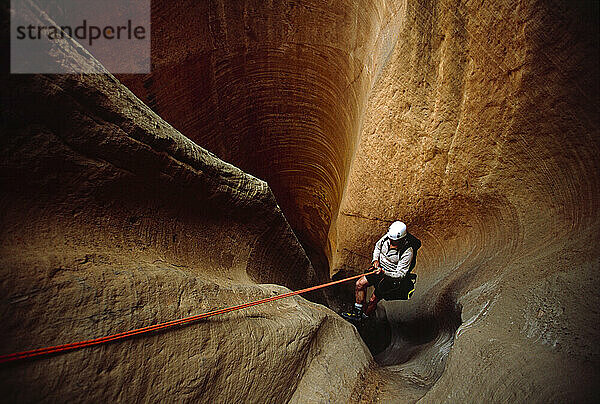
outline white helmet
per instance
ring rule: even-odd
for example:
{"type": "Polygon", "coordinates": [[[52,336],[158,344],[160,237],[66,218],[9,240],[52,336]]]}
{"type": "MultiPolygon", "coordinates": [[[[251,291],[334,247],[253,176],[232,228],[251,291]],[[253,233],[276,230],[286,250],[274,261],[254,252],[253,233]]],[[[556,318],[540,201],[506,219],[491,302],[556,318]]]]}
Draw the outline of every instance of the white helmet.
{"type": "Polygon", "coordinates": [[[389,228],[387,235],[391,240],[397,240],[401,239],[405,237],[407,233],[407,228],[405,224],[403,222],[399,221],[394,221],[389,228]]]}

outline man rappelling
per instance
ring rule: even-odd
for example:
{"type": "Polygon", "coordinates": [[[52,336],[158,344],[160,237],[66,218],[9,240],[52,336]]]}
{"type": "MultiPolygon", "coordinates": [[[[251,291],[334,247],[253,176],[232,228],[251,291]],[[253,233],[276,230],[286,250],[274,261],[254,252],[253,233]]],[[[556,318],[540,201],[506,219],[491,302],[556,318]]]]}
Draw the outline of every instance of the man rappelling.
{"type": "Polygon", "coordinates": [[[356,282],[355,291],[355,302],[353,307],[350,311],[341,313],[342,317],[353,322],[365,319],[375,311],[379,299],[392,300],[405,300],[412,296],[416,275],[411,273],[416,263],[416,254],[421,245],[420,241],[407,231],[406,225],[400,221],[395,221],[389,228],[388,232],[376,242],[370,270],[375,272],[362,277],[356,282]],[[374,286],[375,290],[370,299],[367,308],[363,311],[368,286],[374,286]]]}

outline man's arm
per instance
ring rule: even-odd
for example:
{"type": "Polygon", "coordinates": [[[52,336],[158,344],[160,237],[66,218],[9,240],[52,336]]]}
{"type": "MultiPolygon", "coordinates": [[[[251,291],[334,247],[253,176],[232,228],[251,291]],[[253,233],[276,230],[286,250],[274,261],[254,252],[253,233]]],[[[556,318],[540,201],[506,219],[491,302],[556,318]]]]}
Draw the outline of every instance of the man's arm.
{"type": "Polygon", "coordinates": [[[376,242],[373,254],[372,264],[372,268],[373,267],[377,269],[380,269],[379,259],[381,251],[382,244],[385,238],[385,234],[383,237],[376,242]]]}
{"type": "Polygon", "coordinates": [[[403,254],[400,259],[397,266],[397,272],[401,274],[401,277],[404,277],[408,271],[413,257],[413,248],[409,247],[403,254]]]}

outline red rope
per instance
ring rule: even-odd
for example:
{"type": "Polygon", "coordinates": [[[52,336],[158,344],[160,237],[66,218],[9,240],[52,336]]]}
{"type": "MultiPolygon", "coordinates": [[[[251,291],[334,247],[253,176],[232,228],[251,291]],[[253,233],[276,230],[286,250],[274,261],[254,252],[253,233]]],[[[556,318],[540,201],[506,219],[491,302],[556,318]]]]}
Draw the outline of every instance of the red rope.
{"type": "Polygon", "coordinates": [[[0,363],[13,362],[29,358],[49,355],[78,349],[91,346],[103,344],[137,335],[149,333],[153,331],[170,328],[214,316],[230,312],[285,298],[323,288],[355,279],[371,274],[376,271],[372,271],[367,273],[307,288],[297,291],[293,291],[278,295],[239,305],[216,310],[192,316],[153,325],[124,332],[93,339],[66,344],[42,348],[9,354],[0,356],[0,363]]]}

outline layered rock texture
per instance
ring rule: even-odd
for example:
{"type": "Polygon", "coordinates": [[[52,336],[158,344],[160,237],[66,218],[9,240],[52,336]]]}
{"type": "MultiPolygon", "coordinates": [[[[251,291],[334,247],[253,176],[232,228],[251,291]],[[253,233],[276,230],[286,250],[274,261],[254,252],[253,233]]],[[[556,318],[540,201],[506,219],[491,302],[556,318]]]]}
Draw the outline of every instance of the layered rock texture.
{"type": "Polygon", "coordinates": [[[594,381],[599,377],[598,321],[599,217],[599,187],[598,5],[554,2],[501,2],[485,3],[441,1],[437,2],[408,2],[394,51],[369,96],[362,135],[333,237],[337,242],[332,268],[355,269],[364,267],[375,234],[381,234],[393,219],[402,218],[424,242],[417,269],[419,280],[414,300],[384,305],[392,327],[392,345],[378,356],[381,363],[392,365],[396,378],[416,379],[425,386],[433,386],[423,398],[423,402],[516,401],[591,401],[599,393],[594,381]]]}
{"type": "MultiPolygon", "coordinates": [[[[598,7],[596,2],[352,1],[348,2],[156,1],[152,3],[152,73],[145,76],[2,76],[1,225],[0,317],[4,325],[0,354],[96,337],[240,303],[318,283],[334,275],[361,273],[369,264],[373,245],[393,220],[402,219],[423,242],[417,264],[418,287],[411,301],[381,303],[370,329],[361,331],[376,361],[354,328],[322,305],[297,297],[232,313],[171,331],[34,361],[0,367],[1,393],[12,401],[418,402],[594,401],[600,376],[598,268],[600,158],[598,62],[598,7]]],[[[70,43],[55,50],[57,62],[78,65],[98,62],[70,43]]],[[[337,289],[309,296],[311,300],[337,307],[350,293],[337,289]]]]}
{"type": "Polygon", "coordinates": [[[386,1],[296,2],[233,1],[199,2],[191,1],[157,1],[153,3],[153,59],[152,74],[147,76],[124,76],[119,79],[158,114],[192,140],[245,171],[267,181],[284,213],[322,275],[327,273],[327,256],[332,255],[327,233],[337,214],[358,138],[370,87],[396,42],[400,19],[394,17],[401,5],[386,1]]]}

